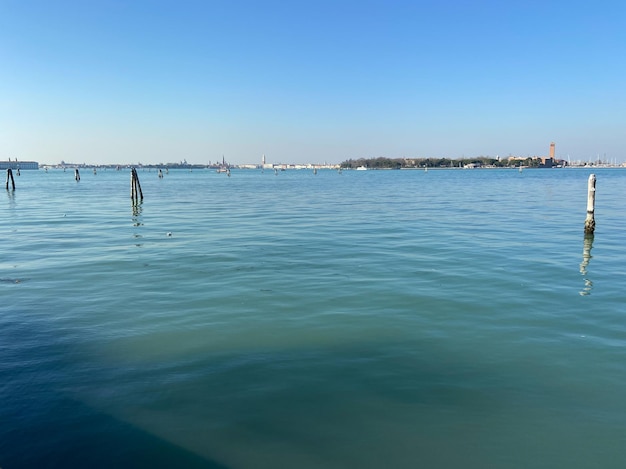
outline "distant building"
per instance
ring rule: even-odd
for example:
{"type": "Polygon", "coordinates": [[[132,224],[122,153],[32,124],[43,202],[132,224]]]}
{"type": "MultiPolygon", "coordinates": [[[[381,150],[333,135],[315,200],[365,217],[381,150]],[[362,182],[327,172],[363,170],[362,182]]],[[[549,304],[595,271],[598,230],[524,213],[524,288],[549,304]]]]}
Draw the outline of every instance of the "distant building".
{"type": "Polygon", "coordinates": [[[556,159],[555,152],[555,142],[550,142],[549,156],[545,156],[519,157],[509,156],[509,161],[526,161],[530,159],[533,163],[533,166],[541,168],[545,168],[562,167],[568,165],[565,161],[556,159]]]}
{"type": "MultiPolygon", "coordinates": [[[[553,167],[554,159],[551,157],[542,157],[540,158],[541,162],[540,167],[547,168],[551,168],[553,167]]],[[[553,147],[551,145],[551,152],[553,147]]]]}
{"type": "Polygon", "coordinates": [[[39,168],[38,162],[30,161],[12,161],[0,161],[0,170],[12,169],[13,170],[38,170],[39,168]]]}

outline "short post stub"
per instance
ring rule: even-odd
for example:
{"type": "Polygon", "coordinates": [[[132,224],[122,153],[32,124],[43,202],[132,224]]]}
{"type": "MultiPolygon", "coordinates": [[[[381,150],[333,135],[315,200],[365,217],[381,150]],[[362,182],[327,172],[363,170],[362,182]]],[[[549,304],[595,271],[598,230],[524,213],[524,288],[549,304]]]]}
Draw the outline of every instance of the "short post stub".
{"type": "Polygon", "coordinates": [[[584,230],[585,234],[593,234],[595,230],[595,220],[594,216],[595,206],[596,180],[595,174],[590,174],[588,181],[588,190],[587,209],[587,213],[586,217],[584,230]]]}

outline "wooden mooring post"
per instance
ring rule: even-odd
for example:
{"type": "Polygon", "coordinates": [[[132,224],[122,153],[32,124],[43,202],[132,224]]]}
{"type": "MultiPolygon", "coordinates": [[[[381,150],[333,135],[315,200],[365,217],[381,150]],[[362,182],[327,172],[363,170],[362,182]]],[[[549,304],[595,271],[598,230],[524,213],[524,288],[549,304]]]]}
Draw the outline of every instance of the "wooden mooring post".
{"type": "Polygon", "coordinates": [[[590,174],[588,181],[588,189],[587,212],[584,230],[585,234],[589,235],[593,235],[595,230],[595,220],[594,216],[595,204],[596,178],[594,174],[590,174]]]}
{"type": "Polygon", "coordinates": [[[7,170],[6,189],[8,190],[9,188],[9,180],[11,183],[13,192],[15,189],[15,183],[12,170],[13,169],[9,168],[7,170]]]}
{"type": "Polygon", "coordinates": [[[80,174],[78,169],[76,167],[75,172],[75,179],[76,181],[80,181],[80,174]]]}
{"type": "Polygon", "coordinates": [[[132,167],[131,174],[131,198],[135,203],[139,200],[143,200],[143,196],[136,169],[132,167]]]}

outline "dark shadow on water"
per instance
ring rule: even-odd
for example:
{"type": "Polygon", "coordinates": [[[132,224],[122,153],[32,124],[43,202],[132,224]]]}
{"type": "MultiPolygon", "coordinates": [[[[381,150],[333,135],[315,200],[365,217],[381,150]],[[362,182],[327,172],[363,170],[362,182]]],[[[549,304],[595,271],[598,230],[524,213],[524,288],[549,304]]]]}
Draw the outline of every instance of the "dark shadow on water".
{"type": "Polygon", "coordinates": [[[588,272],[587,268],[589,264],[592,257],[591,252],[593,246],[594,234],[588,234],[584,236],[583,249],[583,259],[580,265],[580,273],[582,274],[584,281],[584,286],[583,290],[579,292],[581,296],[586,296],[590,295],[593,287],[593,282],[589,279],[588,272]]]}
{"type": "Polygon", "coordinates": [[[39,401],[31,408],[17,415],[8,415],[1,412],[2,422],[0,430],[0,467],[5,468],[164,468],[227,469],[225,465],[201,457],[169,442],[163,440],[132,425],[96,411],[77,401],[48,392],[48,398],[39,401]]]}

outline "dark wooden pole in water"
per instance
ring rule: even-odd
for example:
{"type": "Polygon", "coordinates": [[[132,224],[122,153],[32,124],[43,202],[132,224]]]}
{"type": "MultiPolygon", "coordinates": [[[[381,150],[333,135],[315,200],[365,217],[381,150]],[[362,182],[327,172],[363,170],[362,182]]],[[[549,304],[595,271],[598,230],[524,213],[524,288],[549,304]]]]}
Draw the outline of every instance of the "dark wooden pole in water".
{"type": "Polygon", "coordinates": [[[138,176],[136,170],[135,171],[135,177],[138,190],[139,194],[140,200],[143,200],[143,195],[141,187],[138,176]]]}
{"type": "Polygon", "coordinates": [[[80,181],[80,176],[79,171],[76,167],[75,172],[75,179],[76,181],[80,181]]]}
{"type": "Polygon", "coordinates": [[[590,235],[594,234],[595,228],[595,221],[594,214],[595,206],[596,178],[594,174],[590,174],[588,181],[588,191],[587,212],[584,231],[585,233],[590,235]]]}
{"type": "Polygon", "coordinates": [[[15,188],[15,184],[13,175],[12,170],[13,169],[9,168],[7,170],[6,189],[8,190],[9,188],[9,181],[11,181],[12,189],[14,192],[15,188]]]}
{"type": "Polygon", "coordinates": [[[134,169],[131,169],[130,188],[130,194],[131,200],[135,201],[136,199],[136,191],[135,182],[134,169]]]}
{"type": "Polygon", "coordinates": [[[131,199],[134,201],[143,200],[143,196],[136,169],[132,167],[131,174],[131,199]]]}

